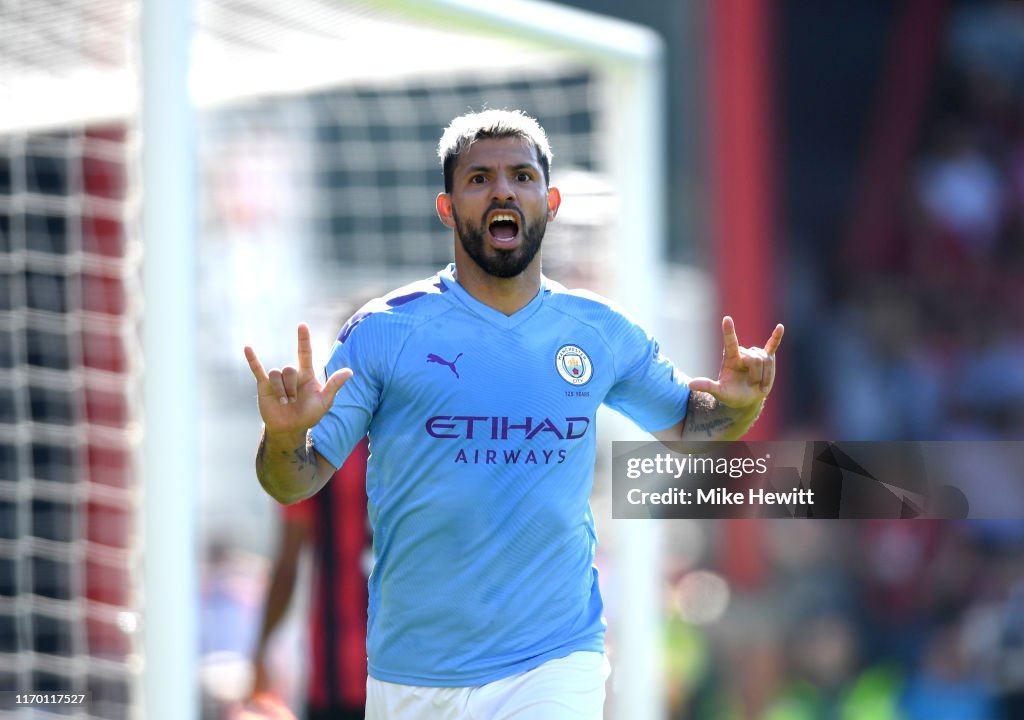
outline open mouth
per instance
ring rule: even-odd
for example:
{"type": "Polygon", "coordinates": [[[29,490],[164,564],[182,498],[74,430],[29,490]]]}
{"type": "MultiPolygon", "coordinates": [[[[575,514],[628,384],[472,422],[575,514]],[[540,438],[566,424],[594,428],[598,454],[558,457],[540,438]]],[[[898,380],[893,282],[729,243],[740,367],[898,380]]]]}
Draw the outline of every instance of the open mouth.
{"type": "Polygon", "coordinates": [[[510,245],[514,243],[518,236],[519,232],[519,223],[516,215],[508,212],[497,212],[492,215],[488,226],[488,230],[491,237],[497,245],[510,245]]]}

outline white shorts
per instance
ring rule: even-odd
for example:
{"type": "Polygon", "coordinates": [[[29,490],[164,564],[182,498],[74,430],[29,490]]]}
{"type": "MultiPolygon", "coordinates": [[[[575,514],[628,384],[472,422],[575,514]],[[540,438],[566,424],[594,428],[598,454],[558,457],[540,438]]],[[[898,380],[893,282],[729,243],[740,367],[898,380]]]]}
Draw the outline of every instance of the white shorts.
{"type": "Polygon", "coordinates": [[[611,670],[604,653],[580,651],[561,658],[548,661],[534,669],[480,686],[452,688],[425,687],[391,683],[369,677],[367,683],[366,720],[602,720],[605,695],[605,683],[611,670]]]}

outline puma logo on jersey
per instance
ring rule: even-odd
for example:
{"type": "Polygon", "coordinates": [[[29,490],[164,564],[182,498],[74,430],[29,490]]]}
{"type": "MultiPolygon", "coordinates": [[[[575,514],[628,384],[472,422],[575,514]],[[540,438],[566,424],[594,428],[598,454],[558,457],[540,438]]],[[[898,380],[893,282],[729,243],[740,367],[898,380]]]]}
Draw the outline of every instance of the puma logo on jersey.
{"type": "Polygon", "coordinates": [[[426,359],[428,363],[435,363],[447,366],[455,375],[457,379],[461,379],[455,365],[464,353],[460,353],[450,362],[433,353],[429,353],[426,359]]]}

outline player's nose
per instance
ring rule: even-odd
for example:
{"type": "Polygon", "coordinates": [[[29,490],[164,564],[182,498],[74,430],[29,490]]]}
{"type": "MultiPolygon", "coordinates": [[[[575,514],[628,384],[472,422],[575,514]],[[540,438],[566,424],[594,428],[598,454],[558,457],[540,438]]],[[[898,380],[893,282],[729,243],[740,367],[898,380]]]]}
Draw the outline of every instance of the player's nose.
{"type": "Polygon", "coordinates": [[[501,176],[493,184],[493,196],[494,200],[502,203],[515,198],[515,188],[509,178],[501,176]]]}

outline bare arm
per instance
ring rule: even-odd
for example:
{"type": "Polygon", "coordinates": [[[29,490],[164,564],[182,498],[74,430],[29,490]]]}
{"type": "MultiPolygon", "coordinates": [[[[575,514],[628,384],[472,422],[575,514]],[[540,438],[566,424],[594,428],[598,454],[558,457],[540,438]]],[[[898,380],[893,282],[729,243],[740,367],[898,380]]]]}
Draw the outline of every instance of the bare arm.
{"type": "Polygon", "coordinates": [[[309,329],[304,323],[298,326],[298,368],[288,366],[282,369],[265,370],[251,347],[244,348],[246,357],[257,383],[258,403],[264,426],[256,458],[257,477],[267,493],[280,502],[290,504],[310,496],[322,488],[336,469],[314,450],[309,431],[328,412],[339,389],[353,374],[348,368],[335,371],[322,387],[312,367],[312,354],[309,329]]]}
{"type": "Polygon", "coordinates": [[[688,404],[687,416],[681,429],[681,440],[735,440],[743,436],[755,422],[764,406],[764,400],[757,402],[746,408],[732,408],[726,405],[710,394],[698,391],[692,391],[688,404]]]}
{"type": "Polygon", "coordinates": [[[260,484],[269,495],[283,504],[290,504],[307,498],[319,491],[337,470],[314,449],[309,431],[293,436],[281,434],[270,435],[264,427],[256,454],[256,473],[260,484]]]}
{"type": "Polygon", "coordinates": [[[743,436],[757,419],[773,386],[775,375],[775,354],[781,342],[784,330],[783,325],[778,325],[763,348],[744,348],[739,345],[732,319],[726,315],[722,325],[724,341],[723,361],[718,380],[695,378],[688,383],[691,390],[685,418],[674,426],[653,434],[661,441],[700,441],[735,440],[743,436]]]}
{"type": "Polygon", "coordinates": [[[267,647],[269,640],[287,611],[293,596],[301,551],[310,538],[310,529],[307,523],[292,519],[285,519],[281,526],[281,535],[267,592],[262,624],[253,659],[254,674],[252,695],[273,690],[265,664],[267,647]]]}

